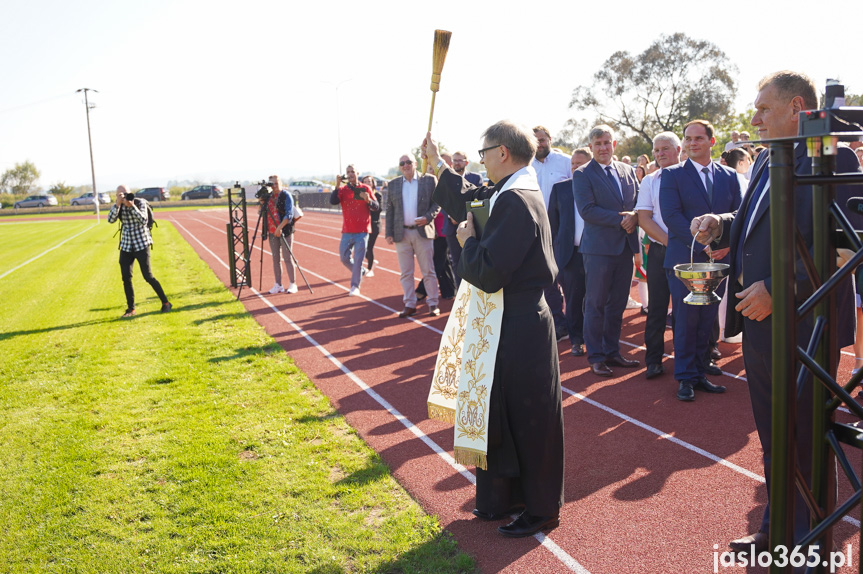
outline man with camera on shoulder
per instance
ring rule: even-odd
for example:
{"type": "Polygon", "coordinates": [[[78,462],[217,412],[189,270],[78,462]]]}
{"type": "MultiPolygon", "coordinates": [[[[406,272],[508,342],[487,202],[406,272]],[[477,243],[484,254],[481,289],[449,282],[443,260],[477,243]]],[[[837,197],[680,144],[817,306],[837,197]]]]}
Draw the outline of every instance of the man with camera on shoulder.
{"type": "Polygon", "coordinates": [[[269,294],[287,293],[291,294],[299,292],[295,280],[295,272],[290,252],[293,235],[293,200],[288,192],[282,189],[280,178],[276,175],[270,175],[267,185],[261,187],[256,196],[260,205],[262,216],[266,219],[263,228],[262,237],[269,240],[270,249],[272,254],[275,282],[269,294]],[[281,264],[283,258],[289,280],[289,285],[286,289],[282,285],[281,264]],[[284,239],[287,253],[282,254],[282,243],[284,239]]]}
{"type": "Polygon", "coordinates": [[[349,164],[344,175],[337,176],[336,187],[331,194],[330,201],[332,205],[341,205],[343,217],[342,236],[339,251],[341,261],[351,272],[351,286],[348,296],[354,296],[359,295],[368,236],[371,229],[371,211],[380,211],[380,205],[368,185],[359,183],[356,169],[353,164],[349,164]],[[341,184],[346,179],[346,185],[341,184]]]}
{"type": "Polygon", "coordinates": [[[173,306],[168,300],[159,282],[153,275],[150,268],[150,247],[153,243],[148,224],[148,206],[145,200],[136,198],[125,185],[120,185],[116,191],[116,200],[108,215],[108,223],[112,224],[119,219],[121,223],[120,255],[119,261],[127,304],[123,317],[133,317],[136,313],[134,291],[132,280],[133,262],[138,261],[142,276],[152,287],[162,303],[161,312],[169,312],[173,306]]]}

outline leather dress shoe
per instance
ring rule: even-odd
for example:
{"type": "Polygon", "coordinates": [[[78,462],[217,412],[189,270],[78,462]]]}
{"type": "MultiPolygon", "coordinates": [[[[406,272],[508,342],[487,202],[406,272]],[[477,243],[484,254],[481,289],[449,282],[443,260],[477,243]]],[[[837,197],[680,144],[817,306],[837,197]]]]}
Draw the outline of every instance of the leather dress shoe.
{"type": "Polygon", "coordinates": [[[416,314],[416,308],[412,307],[405,307],[403,311],[398,314],[399,319],[400,318],[404,318],[409,317],[416,314]]]}
{"type": "Polygon", "coordinates": [[[480,511],[479,509],[473,509],[472,514],[481,520],[488,521],[498,521],[507,518],[516,513],[521,513],[524,509],[524,504],[520,505],[516,505],[504,512],[498,513],[492,513],[480,511]]]}
{"type": "Polygon", "coordinates": [[[719,360],[722,356],[721,352],[718,347],[718,345],[713,345],[715,346],[711,346],[709,353],[711,359],[715,361],[715,360],[719,360]]]}
{"type": "Polygon", "coordinates": [[[652,379],[661,375],[664,373],[664,367],[660,364],[655,363],[647,365],[646,376],[647,379],[652,379]]]}
{"type": "Polygon", "coordinates": [[[585,349],[584,344],[573,344],[571,350],[571,354],[574,356],[584,356],[585,354],[585,349]]]}
{"type": "Polygon", "coordinates": [[[605,363],[608,365],[621,367],[624,368],[638,368],[640,365],[640,361],[636,360],[628,360],[621,356],[618,356],[606,359],[605,363]]]}
{"type": "Polygon", "coordinates": [[[719,367],[711,360],[709,364],[704,367],[704,373],[714,376],[719,376],[723,375],[723,370],[719,367]]]}
{"type": "Polygon", "coordinates": [[[716,385],[712,383],[704,377],[700,377],[693,383],[693,388],[704,391],[710,393],[720,394],[726,392],[726,386],[716,385]]]}
{"type": "Polygon", "coordinates": [[[556,528],[559,524],[559,516],[545,517],[532,516],[525,511],[514,521],[507,525],[498,528],[498,532],[504,536],[516,538],[530,536],[542,530],[546,530],[556,528]]]}
{"type": "Polygon", "coordinates": [[[591,368],[592,372],[596,375],[606,377],[611,377],[613,374],[612,370],[603,362],[596,363],[592,363],[591,368]]]}
{"type": "Polygon", "coordinates": [[[729,547],[735,551],[745,553],[752,551],[756,554],[767,550],[769,546],[769,537],[767,533],[762,532],[758,532],[751,535],[746,536],[729,542],[729,547]]]}
{"type": "Polygon", "coordinates": [[[438,316],[440,315],[440,311],[438,307],[436,306],[430,306],[429,311],[429,316],[438,316]]]}
{"type": "Polygon", "coordinates": [[[695,393],[693,387],[694,381],[690,380],[683,380],[679,382],[679,389],[676,395],[677,399],[683,401],[694,401],[695,397],[695,393]]]}

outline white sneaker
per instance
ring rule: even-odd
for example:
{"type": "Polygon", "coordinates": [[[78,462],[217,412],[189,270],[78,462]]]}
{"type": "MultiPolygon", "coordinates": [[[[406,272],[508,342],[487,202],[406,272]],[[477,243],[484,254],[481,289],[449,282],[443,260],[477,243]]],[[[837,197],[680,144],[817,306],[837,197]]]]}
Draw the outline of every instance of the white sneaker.
{"type": "Polygon", "coordinates": [[[291,283],[287,289],[282,291],[284,291],[290,294],[294,294],[298,292],[298,288],[296,284],[297,283],[291,283]]]}
{"type": "Polygon", "coordinates": [[[351,288],[348,294],[350,296],[358,296],[360,295],[360,291],[358,287],[351,287],[351,288]]]}
{"type": "Polygon", "coordinates": [[[374,275],[374,273],[372,269],[370,269],[365,273],[365,277],[373,277],[374,275]]]}
{"type": "Polygon", "coordinates": [[[276,283],[269,291],[269,294],[276,294],[284,292],[285,290],[280,284],[276,283]]]}
{"type": "Polygon", "coordinates": [[[626,309],[630,309],[641,308],[641,304],[635,300],[630,296],[628,299],[627,306],[626,304],[626,309]]]}
{"type": "Polygon", "coordinates": [[[722,342],[734,344],[741,344],[742,342],[742,333],[740,333],[732,337],[722,337],[721,340],[722,342]]]}

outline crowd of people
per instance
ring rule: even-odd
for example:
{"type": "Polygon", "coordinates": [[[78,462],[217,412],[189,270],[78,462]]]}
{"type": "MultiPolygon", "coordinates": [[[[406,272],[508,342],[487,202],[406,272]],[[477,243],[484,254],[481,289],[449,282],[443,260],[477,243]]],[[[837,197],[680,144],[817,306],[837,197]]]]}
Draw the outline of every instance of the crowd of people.
{"type": "MultiPolygon", "coordinates": [[[[550,130],[540,125],[530,130],[507,121],[486,129],[478,159],[487,169],[489,184],[468,170],[466,153],[442,154],[429,133],[420,147],[429,171],[421,174],[411,153],[399,157],[400,176],[390,181],[385,200],[372,185],[357,182],[355,167],[349,166],[347,186],[339,182],[330,202],[341,204],[344,220],[341,259],[352,271],[351,295],[359,293],[360,280],[373,274],[372,248],[380,230],[379,215],[386,209],[384,237],[397,251],[404,306],[398,317],[412,317],[424,299],[430,316],[440,315],[439,300],[453,298],[464,280],[481,294],[502,291],[502,317],[488,329],[497,342],[491,388],[473,412],[488,413],[487,436],[479,458],[488,466],[478,469],[476,517],[496,521],[518,511],[518,519],[499,529],[504,536],[525,536],[556,526],[562,497],[563,435],[557,342],[568,339],[570,354],[587,358],[592,376],[612,377],[615,369],[640,369],[641,362],[621,354],[620,339],[624,310],[638,306],[646,316],[644,335],[647,380],[665,375],[665,331],[671,327],[676,399],[692,403],[698,391],[719,395],[727,389],[706,378],[720,376],[718,341],[740,344],[769,486],[771,452],[771,311],[769,175],[766,147],[751,145],[749,132],[734,133],[717,161],[715,127],[705,119],[692,119],[679,134],[664,131],[653,137],[653,157],[616,158],[616,131],[606,124],[591,129],[587,145],[567,154],[552,148],[550,130]],[[687,288],[674,274],[674,265],[692,262],[727,262],[732,272],[717,292],[723,304],[700,306],[684,304],[687,288]],[[540,395],[544,399],[526,411],[524,406],[540,395]],[[633,304],[632,287],[637,284],[640,302],[633,304]],[[423,279],[414,286],[415,263],[423,279]],[[482,208],[487,219],[479,230],[482,208]]],[[[766,76],[759,85],[752,122],[759,140],[796,136],[800,111],[818,108],[818,93],[813,82],[803,74],[785,71],[766,76]]],[[[855,372],[863,366],[863,338],[853,319],[861,319],[859,284],[854,315],[854,286],[850,280],[837,289],[839,345],[855,345],[855,372]]],[[[804,478],[810,479],[811,379],[802,393],[798,418],[798,465],[804,478]]],[[[797,188],[797,226],[803,242],[812,249],[812,188],[797,188]]],[[[862,171],[863,141],[839,146],[837,172],[862,171]]],[[[769,505],[759,531],[730,543],[735,550],[766,549],[769,505]]],[[[799,494],[795,514],[795,540],[809,527],[809,511],[799,494]]],[[[797,145],[795,170],[802,175],[812,171],[805,145],[797,145]]],[[[797,274],[795,287],[798,299],[813,292],[805,271],[797,274]]],[[[811,317],[799,323],[798,341],[806,341],[812,331],[811,317]]],[[[854,188],[836,186],[837,203],[842,207],[854,188]]],[[[456,301],[448,321],[461,320],[468,311],[456,301]]],[[[845,213],[858,229],[863,227],[860,215],[845,213]]]]}

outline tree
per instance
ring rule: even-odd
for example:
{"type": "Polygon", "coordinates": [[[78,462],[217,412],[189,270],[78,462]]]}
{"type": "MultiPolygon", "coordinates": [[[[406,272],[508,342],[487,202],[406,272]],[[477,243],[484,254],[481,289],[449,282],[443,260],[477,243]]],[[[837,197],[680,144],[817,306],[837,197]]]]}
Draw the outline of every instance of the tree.
{"type": "Polygon", "coordinates": [[[75,187],[68,185],[62,181],[58,181],[49,188],[49,192],[55,195],[69,195],[75,192],[75,187]]]}
{"type": "Polygon", "coordinates": [[[40,176],[40,172],[33,163],[29,161],[24,161],[5,171],[0,179],[0,189],[7,193],[20,194],[28,194],[40,176]]]}
{"type": "Polygon", "coordinates": [[[669,36],[663,35],[639,55],[633,56],[624,50],[613,53],[595,75],[591,87],[580,86],[574,90],[570,107],[584,113],[591,113],[612,127],[637,134],[651,146],[653,136],[662,131],[670,131],[680,134],[683,125],[692,119],[702,118],[715,123],[724,123],[733,110],[736,87],[733,77],[738,70],[720,49],[710,42],[692,39],[680,32],[669,36]]]}

